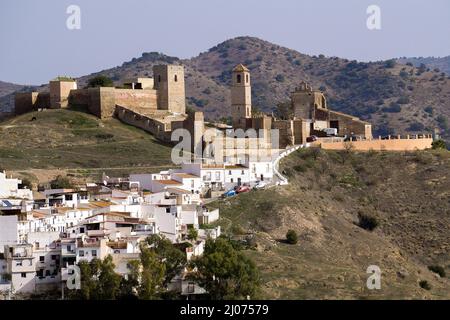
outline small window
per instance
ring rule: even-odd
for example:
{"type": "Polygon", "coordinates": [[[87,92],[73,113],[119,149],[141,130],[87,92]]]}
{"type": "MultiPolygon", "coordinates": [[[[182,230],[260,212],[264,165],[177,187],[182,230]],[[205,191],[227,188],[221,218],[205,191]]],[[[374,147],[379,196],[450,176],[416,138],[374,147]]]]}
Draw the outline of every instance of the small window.
{"type": "Polygon", "coordinates": [[[80,257],[84,257],[84,252],[85,251],[81,250],[80,249],[79,254],[80,257]]]}
{"type": "Polygon", "coordinates": [[[178,80],[177,75],[174,75],[174,81],[177,82],[178,80]]]}
{"type": "Polygon", "coordinates": [[[230,169],[228,174],[231,175],[232,173],[230,169]]]}
{"type": "Polygon", "coordinates": [[[161,77],[162,76],[158,75],[158,82],[161,82],[161,77]]]}
{"type": "Polygon", "coordinates": [[[242,75],[238,74],[236,79],[237,83],[241,83],[241,76],[242,75]]]}
{"type": "Polygon", "coordinates": [[[170,213],[170,207],[167,207],[166,209],[166,213],[170,213]]]}
{"type": "Polygon", "coordinates": [[[91,252],[93,257],[97,257],[97,250],[92,250],[92,252],[91,252]]]}
{"type": "Polygon", "coordinates": [[[250,82],[249,81],[249,76],[247,73],[246,78],[246,83],[250,82]]]}
{"type": "Polygon", "coordinates": [[[216,180],[220,180],[220,172],[216,172],[216,180]]]}
{"type": "Polygon", "coordinates": [[[40,262],[44,262],[45,261],[45,257],[44,256],[40,256],[39,259],[40,262]]]}
{"type": "Polygon", "coordinates": [[[26,273],[24,272],[22,272],[21,275],[22,278],[26,278],[26,273]]]}
{"type": "Polygon", "coordinates": [[[241,175],[244,175],[244,170],[242,170],[241,173],[241,175]]]}

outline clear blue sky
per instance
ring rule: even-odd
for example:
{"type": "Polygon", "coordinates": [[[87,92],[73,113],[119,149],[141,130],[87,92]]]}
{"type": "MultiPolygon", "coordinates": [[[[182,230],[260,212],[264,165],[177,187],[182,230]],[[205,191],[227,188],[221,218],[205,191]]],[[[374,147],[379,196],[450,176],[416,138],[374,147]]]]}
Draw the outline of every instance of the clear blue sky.
{"type": "Polygon", "coordinates": [[[182,58],[192,57],[229,38],[244,35],[255,36],[309,54],[322,54],[364,61],[385,59],[403,56],[450,56],[450,0],[291,0],[124,0],[0,0],[0,80],[24,84],[41,84],[58,75],[78,76],[120,65],[145,51],[157,51],[182,58]],[[381,30],[371,31],[366,28],[366,9],[371,3],[381,7],[381,30]],[[81,30],[70,30],[66,28],[66,9],[71,3],[81,7],[81,30]]]}

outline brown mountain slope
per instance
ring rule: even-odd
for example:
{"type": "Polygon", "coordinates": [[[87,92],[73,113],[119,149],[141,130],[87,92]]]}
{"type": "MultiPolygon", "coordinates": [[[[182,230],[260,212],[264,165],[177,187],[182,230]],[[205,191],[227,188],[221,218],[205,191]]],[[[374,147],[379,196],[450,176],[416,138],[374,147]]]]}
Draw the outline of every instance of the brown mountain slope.
{"type": "Polygon", "coordinates": [[[445,56],[447,57],[438,57],[440,58],[432,57],[411,57],[409,58],[405,57],[397,59],[398,61],[399,62],[404,64],[409,63],[413,64],[414,66],[419,67],[422,63],[426,65],[426,67],[433,69],[437,68],[441,71],[446,73],[450,75],[450,56],[445,56]]]}
{"type": "MultiPolygon", "coordinates": [[[[192,59],[182,62],[209,76],[222,85],[228,86],[232,67],[241,62],[248,66],[252,73],[252,82],[253,104],[265,111],[271,111],[277,103],[288,98],[289,94],[302,79],[308,81],[315,87],[325,91],[331,108],[358,116],[375,123],[375,134],[398,133],[416,133],[422,131],[431,131],[439,125],[448,137],[448,119],[450,115],[450,79],[439,72],[431,71],[418,74],[418,68],[402,65],[392,65],[388,62],[360,63],[334,57],[310,56],[256,38],[246,37],[238,37],[224,42],[192,59]],[[445,119],[436,119],[439,114],[445,119]]],[[[227,110],[226,100],[221,106],[220,110],[227,110]]],[[[204,94],[200,99],[209,99],[204,94]]],[[[207,105],[206,110],[211,109],[207,105]]]]}
{"type": "Polygon", "coordinates": [[[263,283],[262,296],[266,298],[311,299],[411,299],[450,299],[450,229],[450,178],[450,151],[431,152],[391,153],[383,152],[355,153],[324,151],[308,149],[295,152],[281,162],[281,167],[289,178],[290,185],[240,195],[210,205],[221,209],[221,218],[219,222],[225,234],[246,238],[253,250],[246,250],[247,254],[254,258],[261,271],[263,283]],[[366,289],[367,269],[371,265],[378,265],[382,271],[381,290],[370,290],[366,289]],[[375,218],[379,225],[372,232],[357,226],[359,213],[375,218]],[[292,245],[284,243],[286,233],[291,228],[299,234],[298,244],[292,245]],[[427,268],[436,265],[443,268],[447,275],[441,278],[427,268]],[[420,281],[426,281],[431,286],[430,290],[422,289],[420,281]]]}
{"type": "Polygon", "coordinates": [[[24,86],[16,84],[0,81],[0,97],[4,96],[13,92],[19,90],[24,86]]]}

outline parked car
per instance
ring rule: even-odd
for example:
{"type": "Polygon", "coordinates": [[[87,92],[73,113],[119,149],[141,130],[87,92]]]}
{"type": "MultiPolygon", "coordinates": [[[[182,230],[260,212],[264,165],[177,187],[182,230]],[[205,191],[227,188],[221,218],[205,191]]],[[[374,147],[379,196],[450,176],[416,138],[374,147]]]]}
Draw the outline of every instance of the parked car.
{"type": "Polygon", "coordinates": [[[237,194],[235,190],[231,189],[232,190],[229,190],[222,195],[224,198],[227,197],[231,197],[236,195],[237,194]]]}
{"type": "Polygon", "coordinates": [[[254,187],[254,189],[258,190],[259,189],[264,189],[267,185],[267,183],[263,181],[259,181],[254,187]]]}
{"type": "Polygon", "coordinates": [[[317,141],[317,136],[313,135],[311,136],[310,136],[306,138],[306,142],[312,142],[317,141]]]}
{"type": "Polygon", "coordinates": [[[236,191],[237,193],[241,193],[248,192],[250,191],[250,187],[245,185],[243,185],[239,187],[236,191]]]}

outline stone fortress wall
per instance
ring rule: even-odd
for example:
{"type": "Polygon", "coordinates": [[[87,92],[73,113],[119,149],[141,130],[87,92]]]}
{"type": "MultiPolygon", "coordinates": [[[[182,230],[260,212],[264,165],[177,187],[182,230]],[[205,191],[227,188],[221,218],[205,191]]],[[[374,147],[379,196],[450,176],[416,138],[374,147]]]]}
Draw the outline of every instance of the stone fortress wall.
{"type": "MultiPolygon", "coordinates": [[[[75,81],[65,78],[50,81],[50,92],[41,92],[17,93],[15,99],[15,113],[20,114],[41,108],[64,108],[68,106],[84,106],[92,114],[102,119],[115,117],[126,123],[145,130],[164,142],[171,143],[171,132],[178,128],[185,128],[191,133],[192,151],[201,150],[214,142],[215,136],[207,137],[203,135],[206,129],[203,112],[195,112],[189,116],[186,114],[184,68],[178,65],[159,65],[153,67],[154,78],[134,78],[123,83],[125,88],[103,87],[77,89],[75,81]]],[[[371,124],[356,117],[329,109],[325,95],[320,91],[314,90],[305,82],[301,82],[291,95],[291,103],[294,113],[291,119],[283,120],[267,115],[252,115],[250,70],[241,64],[232,69],[231,112],[234,129],[254,129],[258,134],[258,145],[266,149],[282,149],[294,145],[305,144],[308,137],[312,135],[323,137],[323,128],[336,128],[339,136],[355,137],[360,141],[354,141],[356,150],[382,149],[391,150],[402,150],[423,149],[431,147],[431,139],[404,139],[382,140],[372,139],[372,129],[371,124]],[[273,130],[277,130],[279,140],[271,141],[273,130]]],[[[321,141],[324,149],[334,149],[346,148],[342,138],[338,141],[327,139],[321,141]]],[[[227,132],[222,127],[215,127],[217,138],[220,130],[227,132]]],[[[225,151],[233,153],[234,147],[224,147],[225,151]]],[[[241,138],[235,137],[236,143],[241,138]]]]}
{"type": "Polygon", "coordinates": [[[130,109],[139,113],[146,114],[150,114],[158,110],[164,110],[169,113],[185,114],[184,66],[164,65],[154,66],[154,73],[157,77],[157,81],[147,78],[140,78],[129,80],[126,85],[132,88],[127,89],[108,87],[102,87],[78,89],[75,81],[70,79],[59,79],[51,80],[49,84],[49,92],[32,92],[15,94],[15,114],[21,114],[42,108],[65,108],[69,105],[84,106],[93,114],[102,119],[113,117],[115,112],[116,105],[125,106],[130,109]],[[148,87],[154,83],[154,87],[148,87]]]}

